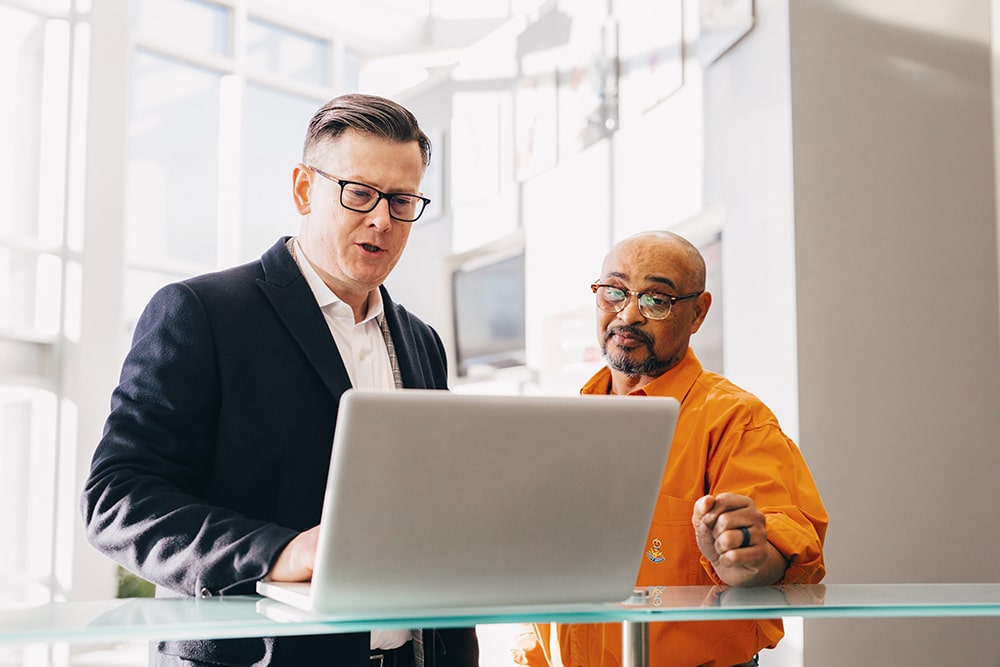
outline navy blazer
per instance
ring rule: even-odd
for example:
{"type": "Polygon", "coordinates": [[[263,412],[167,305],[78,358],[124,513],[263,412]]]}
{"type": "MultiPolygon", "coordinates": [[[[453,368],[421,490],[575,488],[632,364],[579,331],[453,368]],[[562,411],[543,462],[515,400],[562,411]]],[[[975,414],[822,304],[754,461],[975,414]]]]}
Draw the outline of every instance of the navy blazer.
{"type": "MultiPolygon", "coordinates": [[[[257,261],[165,286],[155,294],[140,317],[81,500],[88,540],[118,563],[157,585],[157,596],[251,594],[284,546],[299,532],[319,524],[340,396],[351,384],[338,349],[313,294],[282,238],[257,261]]],[[[171,642],[160,643],[157,664],[291,665],[312,664],[321,655],[327,664],[367,665],[369,635],[365,633],[313,637],[171,642]]],[[[397,352],[404,387],[447,389],[446,354],[441,340],[432,328],[395,303],[381,287],[385,316],[397,352]]],[[[425,632],[425,646],[435,646],[439,665],[471,665],[479,659],[473,629],[425,632]]]]}

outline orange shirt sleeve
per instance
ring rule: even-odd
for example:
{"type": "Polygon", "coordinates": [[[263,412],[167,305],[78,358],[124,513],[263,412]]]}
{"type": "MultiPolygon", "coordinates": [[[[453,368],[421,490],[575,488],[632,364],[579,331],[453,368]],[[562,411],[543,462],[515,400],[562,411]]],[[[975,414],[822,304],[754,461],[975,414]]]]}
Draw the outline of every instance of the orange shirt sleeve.
{"type": "MultiPolygon", "coordinates": [[[[828,517],[813,479],[797,445],[781,431],[776,419],[767,407],[757,401],[738,405],[718,416],[725,426],[716,431],[723,433],[710,456],[706,476],[709,493],[734,492],[749,496],[766,516],[768,539],[790,563],[780,584],[818,583],[826,574],[822,547],[828,523],[828,517]]],[[[703,556],[702,565],[714,582],[723,583],[703,556]]]]}

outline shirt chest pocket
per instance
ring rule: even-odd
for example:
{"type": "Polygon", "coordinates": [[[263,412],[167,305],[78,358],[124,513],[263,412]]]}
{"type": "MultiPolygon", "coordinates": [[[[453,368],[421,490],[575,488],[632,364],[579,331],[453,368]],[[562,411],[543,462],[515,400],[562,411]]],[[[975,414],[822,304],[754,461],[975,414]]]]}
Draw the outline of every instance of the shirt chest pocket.
{"type": "Polygon", "coordinates": [[[695,501],[660,494],[646,543],[637,581],[637,586],[680,585],[693,585],[705,583],[702,579],[703,571],[699,561],[700,555],[695,538],[691,518],[695,501]]]}

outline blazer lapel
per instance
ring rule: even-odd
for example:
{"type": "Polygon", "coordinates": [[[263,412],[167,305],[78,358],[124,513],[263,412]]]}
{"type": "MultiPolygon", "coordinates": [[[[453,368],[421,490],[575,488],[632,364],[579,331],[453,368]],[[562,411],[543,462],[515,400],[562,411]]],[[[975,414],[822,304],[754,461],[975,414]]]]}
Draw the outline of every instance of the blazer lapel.
{"type": "Polygon", "coordinates": [[[401,321],[394,303],[383,284],[380,288],[383,305],[383,311],[386,319],[396,352],[398,365],[402,379],[403,386],[407,388],[428,388],[432,386],[432,382],[425,373],[414,337],[414,333],[409,324],[401,321]]]}
{"type": "Polygon", "coordinates": [[[258,286],[269,301],[277,314],[332,393],[337,397],[351,386],[350,379],[326,322],[307,283],[285,245],[288,237],[283,237],[262,256],[261,260],[265,278],[257,281],[258,286]]]}

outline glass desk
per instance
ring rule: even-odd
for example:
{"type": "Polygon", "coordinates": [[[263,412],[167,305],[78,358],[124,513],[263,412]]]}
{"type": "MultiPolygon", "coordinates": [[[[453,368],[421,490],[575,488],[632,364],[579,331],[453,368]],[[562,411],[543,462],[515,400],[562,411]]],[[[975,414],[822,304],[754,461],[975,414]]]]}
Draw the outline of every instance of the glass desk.
{"type": "Polygon", "coordinates": [[[623,622],[625,665],[647,664],[646,631],[651,622],[794,617],[818,618],[1000,616],[1000,583],[976,584],[852,584],[808,585],[743,589],[719,587],[653,587],[638,590],[631,600],[616,604],[563,605],[548,607],[489,607],[415,610],[388,614],[324,615],[302,611],[258,596],[238,596],[201,599],[155,599],[145,598],[51,603],[36,607],[0,608],[0,644],[31,643],[98,643],[129,640],[201,639],[314,634],[362,631],[381,628],[453,627],[524,622],[623,622]]]}

